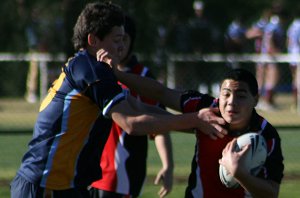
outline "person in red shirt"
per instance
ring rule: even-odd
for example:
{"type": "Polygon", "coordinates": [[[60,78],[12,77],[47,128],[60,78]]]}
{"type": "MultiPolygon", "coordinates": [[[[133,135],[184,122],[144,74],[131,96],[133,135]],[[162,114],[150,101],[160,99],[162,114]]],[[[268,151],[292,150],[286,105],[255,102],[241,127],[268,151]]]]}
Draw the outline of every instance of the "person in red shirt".
{"type": "Polygon", "coordinates": [[[257,80],[251,72],[243,69],[234,69],[229,71],[221,81],[220,88],[219,98],[215,98],[207,94],[200,93],[197,91],[188,91],[184,92],[170,89],[148,78],[139,78],[138,76],[126,74],[115,69],[115,73],[118,79],[132,89],[136,91],[140,94],[154,99],[171,108],[185,113],[189,112],[193,112],[206,107],[217,108],[219,113],[227,123],[228,135],[212,134],[202,130],[202,133],[196,133],[197,141],[195,147],[195,152],[192,163],[192,168],[185,194],[185,198],[196,197],[243,197],[251,195],[253,197],[278,197],[281,180],[282,180],[284,167],[279,134],[273,126],[265,119],[256,113],[255,107],[258,101],[258,89],[257,80]],[[268,155],[261,172],[256,176],[252,175],[243,168],[243,156],[249,147],[245,147],[239,152],[233,151],[232,147],[236,142],[236,137],[249,132],[255,132],[260,134],[265,138],[268,148],[268,155]],[[222,164],[239,183],[241,187],[233,189],[225,187],[221,182],[219,178],[219,165],[222,164]]]}
{"type": "MultiPolygon", "coordinates": [[[[100,165],[102,169],[102,179],[93,182],[90,190],[92,197],[96,198],[101,197],[112,198],[128,196],[133,197],[138,197],[141,193],[142,188],[146,177],[146,169],[148,145],[148,137],[154,140],[162,163],[162,167],[157,176],[155,181],[156,185],[161,179],[163,183],[159,193],[162,198],[171,191],[173,179],[173,163],[171,138],[169,133],[138,136],[128,135],[121,127],[114,122],[109,135],[108,140],[104,148],[100,162],[100,165]]],[[[124,41],[124,48],[121,63],[117,66],[122,71],[136,74],[140,76],[154,78],[148,67],[138,62],[137,58],[133,53],[133,48],[136,35],[136,30],[135,21],[127,15],[125,18],[125,23],[124,28],[125,32],[124,41]]],[[[128,89],[126,86],[120,83],[123,89],[127,90],[138,100],[145,103],[156,106],[161,106],[158,102],[145,98],[128,89]]]]}

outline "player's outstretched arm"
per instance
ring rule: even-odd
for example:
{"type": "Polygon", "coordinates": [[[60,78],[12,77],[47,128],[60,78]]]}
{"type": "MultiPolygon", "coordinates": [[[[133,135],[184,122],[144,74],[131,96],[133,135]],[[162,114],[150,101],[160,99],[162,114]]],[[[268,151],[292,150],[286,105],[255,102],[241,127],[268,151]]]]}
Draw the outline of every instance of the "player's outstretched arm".
{"type": "Polygon", "coordinates": [[[145,77],[142,77],[138,75],[122,72],[117,69],[118,58],[111,55],[104,49],[100,49],[96,54],[97,60],[104,62],[110,65],[114,71],[114,72],[117,77],[122,83],[126,85],[132,90],[134,90],[139,94],[153,100],[158,101],[162,104],[175,110],[180,111],[180,100],[182,92],[170,89],[153,79],[145,77]]]}
{"type": "Polygon", "coordinates": [[[148,98],[158,101],[162,104],[175,110],[180,111],[181,111],[180,104],[180,100],[182,92],[174,89],[171,89],[167,87],[153,79],[145,77],[142,77],[138,75],[127,73],[117,70],[115,70],[115,74],[120,81],[126,85],[131,89],[134,90],[141,95],[142,95],[148,98]]]}
{"type": "MultiPolygon", "coordinates": [[[[116,104],[107,112],[107,116],[109,116],[123,129],[129,134],[134,135],[145,135],[151,133],[165,133],[171,131],[186,131],[184,130],[199,128],[200,130],[207,129],[208,133],[219,133],[219,129],[211,125],[212,124],[205,119],[206,114],[201,113],[197,112],[181,114],[174,115],[167,112],[160,113],[157,110],[155,113],[143,112],[137,110],[133,108],[130,104],[127,99],[116,104]]],[[[162,111],[160,108],[156,108],[159,109],[162,111]]]]}

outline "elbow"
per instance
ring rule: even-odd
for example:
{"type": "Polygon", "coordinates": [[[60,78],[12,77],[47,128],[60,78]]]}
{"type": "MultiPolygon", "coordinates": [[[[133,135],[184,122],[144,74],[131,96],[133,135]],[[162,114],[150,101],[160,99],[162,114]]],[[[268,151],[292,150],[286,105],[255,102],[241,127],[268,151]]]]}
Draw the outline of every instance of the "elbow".
{"type": "Polygon", "coordinates": [[[133,126],[127,126],[126,129],[122,129],[129,135],[136,135],[136,131],[135,131],[133,126]]]}
{"type": "Polygon", "coordinates": [[[125,129],[122,129],[129,135],[137,136],[141,135],[145,135],[145,134],[142,130],[138,129],[136,128],[138,127],[133,126],[129,126],[125,129]]]}
{"type": "Polygon", "coordinates": [[[125,122],[123,122],[121,127],[123,130],[124,131],[129,135],[135,135],[137,134],[136,129],[135,122],[134,120],[136,119],[131,118],[127,118],[125,122]]]}
{"type": "Polygon", "coordinates": [[[138,116],[140,117],[131,118],[127,120],[125,128],[123,128],[124,132],[125,130],[127,134],[136,136],[141,135],[145,135],[149,133],[150,133],[152,127],[144,120],[146,116],[138,116]]]}
{"type": "Polygon", "coordinates": [[[122,129],[129,135],[135,135],[136,132],[135,131],[134,126],[130,123],[127,122],[126,124],[122,126],[122,129]]]}

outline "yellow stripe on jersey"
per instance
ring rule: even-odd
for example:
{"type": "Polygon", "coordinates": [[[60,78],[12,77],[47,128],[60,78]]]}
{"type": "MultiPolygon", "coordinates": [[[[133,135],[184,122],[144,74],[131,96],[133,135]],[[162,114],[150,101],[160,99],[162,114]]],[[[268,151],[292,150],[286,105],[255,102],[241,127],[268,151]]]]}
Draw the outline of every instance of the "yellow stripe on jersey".
{"type": "Polygon", "coordinates": [[[46,183],[46,187],[52,189],[65,189],[74,185],[69,183],[72,182],[75,176],[76,172],[76,166],[77,160],[85,144],[89,137],[91,127],[100,114],[99,109],[89,98],[80,94],[76,94],[78,95],[74,95],[70,98],[69,107],[66,123],[61,128],[66,130],[61,132],[54,141],[58,141],[53,145],[57,147],[54,154],[50,154],[53,158],[51,164],[49,168],[49,174],[46,183]],[[59,173],[61,173],[65,176],[62,178],[59,173]],[[54,174],[50,174],[53,172],[54,174]]]}
{"type": "Polygon", "coordinates": [[[55,96],[56,92],[57,89],[58,91],[61,86],[65,77],[66,76],[64,72],[62,72],[57,80],[53,83],[53,87],[52,87],[49,89],[47,97],[45,98],[40,106],[39,112],[40,110],[40,112],[44,110],[50,103],[55,96]]]}

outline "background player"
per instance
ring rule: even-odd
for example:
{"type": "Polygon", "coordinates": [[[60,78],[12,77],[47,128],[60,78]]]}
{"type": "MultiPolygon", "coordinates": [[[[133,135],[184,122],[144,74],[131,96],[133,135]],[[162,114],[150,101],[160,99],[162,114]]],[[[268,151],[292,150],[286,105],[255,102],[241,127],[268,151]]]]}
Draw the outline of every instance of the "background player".
{"type": "MultiPolygon", "coordinates": [[[[128,134],[114,122],[107,142],[104,148],[101,159],[100,164],[102,168],[102,178],[92,184],[91,194],[93,198],[101,197],[112,198],[129,196],[132,197],[137,197],[140,195],[146,176],[146,167],[148,144],[148,136],[133,136],[128,134]]],[[[130,17],[126,15],[125,20],[125,25],[124,48],[121,59],[122,60],[118,67],[122,71],[136,74],[142,76],[153,78],[149,68],[138,62],[137,57],[132,53],[136,34],[136,28],[134,20],[130,17]]],[[[170,135],[166,133],[167,134],[157,134],[150,137],[154,139],[163,167],[159,172],[155,181],[156,185],[161,180],[163,185],[158,194],[162,197],[169,193],[172,187],[173,177],[173,167],[172,148],[170,135]]],[[[157,102],[147,99],[138,95],[132,91],[128,90],[135,97],[140,101],[150,104],[158,106],[157,102]]],[[[122,85],[123,89],[129,89],[124,85],[122,85]]]]}
{"type": "MultiPolygon", "coordinates": [[[[299,4],[295,10],[292,23],[289,26],[287,32],[287,49],[289,54],[296,55],[296,56],[300,54],[300,15],[299,10],[300,12],[300,7],[299,4]]],[[[292,79],[292,91],[294,103],[291,109],[295,109],[294,107],[298,106],[297,105],[297,66],[299,66],[299,63],[295,62],[291,62],[290,64],[290,68],[292,79]]]]}

